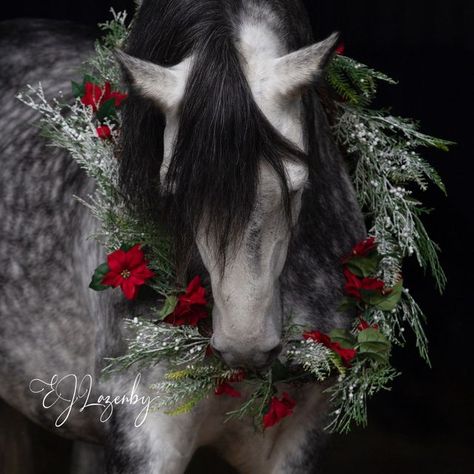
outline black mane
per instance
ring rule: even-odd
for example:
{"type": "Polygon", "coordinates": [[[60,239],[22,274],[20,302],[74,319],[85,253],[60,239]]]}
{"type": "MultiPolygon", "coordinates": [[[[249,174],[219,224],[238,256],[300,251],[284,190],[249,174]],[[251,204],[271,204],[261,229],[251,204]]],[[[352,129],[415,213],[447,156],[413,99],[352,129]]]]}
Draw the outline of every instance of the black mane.
{"type": "MultiPolygon", "coordinates": [[[[165,122],[163,115],[150,101],[142,98],[132,90],[124,114],[120,175],[121,186],[130,203],[151,219],[164,220],[170,227],[176,246],[177,263],[185,265],[192,249],[196,230],[204,216],[208,216],[208,235],[214,239],[223,261],[227,247],[240,236],[247,223],[254,204],[258,180],[258,164],[261,159],[266,160],[273,168],[281,179],[285,209],[289,210],[289,200],[282,158],[289,157],[306,162],[311,170],[316,162],[317,147],[308,142],[309,156],[298,151],[271,126],[254,101],[242,69],[239,54],[236,48],[236,19],[245,8],[260,4],[271,8],[280,20],[277,26],[279,37],[284,39],[288,51],[295,50],[312,42],[311,30],[305,19],[302,6],[298,1],[260,0],[145,0],[136,19],[127,46],[127,52],[132,55],[164,66],[176,65],[192,54],[195,58],[182,105],[178,137],[168,176],[168,183],[173,183],[174,193],[159,188],[159,173],[163,155],[163,133],[165,122]]],[[[314,131],[307,134],[307,142],[315,141],[313,103],[315,92],[310,90],[304,97],[307,129],[314,131]]]]}

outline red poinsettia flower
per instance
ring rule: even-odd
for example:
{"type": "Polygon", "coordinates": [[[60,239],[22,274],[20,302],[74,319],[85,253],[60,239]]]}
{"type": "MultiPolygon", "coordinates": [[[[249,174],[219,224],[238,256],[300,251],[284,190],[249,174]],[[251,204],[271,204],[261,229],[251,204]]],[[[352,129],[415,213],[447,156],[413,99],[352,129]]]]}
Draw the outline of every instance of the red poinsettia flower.
{"type": "Polygon", "coordinates": [[[352,249],[350,255],[346,256],[341,259],[344,264],[348,263],[352,258],[357,257],[365,257],[369,255],[377,249],[377,245],[376,241],[374,237],[370,237],[356,244],[352,249]]]}
{"type": "Polygon", "coordinates": [[[106,102],[111,99],[114,99],[114,103],[115,107],[119,107],[123,101],[127,98],[127,94],[123,94],[117,91],[112,91],[110,82],[106,82],[103,89],[98,85],[90,82],[86,82],[84,86],[85,90],[84,96],[80,99],[82,103],[87,106],[91,106],[94,112],[95,112],[106,102]]]}
{"type": "Polygon", "coordinates": [[[331,349],[338,354],[341,358],[345,366],[350,367],[352,361],[356,356],[357,354],[357,350],[349,348],[344,348],[337,342],[332,342],[331,345],[331,349]]]}
{"type": "Polygon", "coordinates": [[[362,298],[361,290],[376,292],[382,294],[383,294],[385,286],[384,282],[378,279],[370,278],[366,277],[364,278],[360,278],[351,272],[348,268],[344,268],[344,274],[346,278],[345,291],[349,295],[359,300],[363,299],[362,298]]]}
{"type": "Polygon", "coordinates": [[[344,42],[341,41],[335,51],[337,55],[343,55],[345,50],[345,46],[344,42]]]}
{"type": "Polygon", "coordinates": [[[361,331],[371,328],[378,330],[379,329],[379,325],[375,323],[371,325],[368,322],[361,318],[359,323],[357,327],[358,330],[361,331]]]}
{"type": "Polygon", "coordinates": [[[178,297],[178,302],[175,309],[172,314],[166,317],[164,321],[176,326],[185,325],[197,326],[200,320],[207,318],[209,315],[207,307],[207,303],[205,294],[206,292],[205,288],[201,286],[201,280],[199,276],[196,276],[189,284],[184,294],[178,297]]]}
{"type": "Polygon", "coordinates": [[[215,389],[215,395],[219,396],[224,395],[226,395],[235,398],[240,398],[242,394],[238,391],[228,383],[226,382],[221,382],[215,389]]]}
{"type": "Polygon", "coordinates": [[[87,106],[91,106],[95,113],[100,105],[100,104],[103,93],[101,87],[97,85],[90,82],[86,82],[84,86],[85,90],[84,96],[80,99],[82,103],[87,106]]]}
{"type": "Polygon", "coordinates": [[[276,397],[272,397],[267,413],[263,416],[263,426],[265,429],[273,426],[278,423],[284,418],[292,415],[294,407],[296,406],[296,403],[286,392],[282,394],[281,398],[276,397]]]}
{"type": "Polygon", "coordinates": [[[111,136],[111,130],[109,126],[105,125],[102,125],[96,128],[97,136],[102,139],[105,140],[110,138],[111,136]]]}
{"type": "Polygon", "coordinates": [[[118,91],[112,91],[111,88],[111,84],[107,81],[104,86],[103,97],[101,102],[104,103],[111,99],[114,99],[114,103],[115,107],[119,107],[124,100],[128,97],[128,95],[120,92],[118,91]]]}
{"type": "Polygon", "coordinates": [[[377,248],[377,244],[374,237],[370,237],[358,243],[353,247],[352,251],[352,255],[355,256],[366,256],[376,249],[377,248]]]}
{"type": "Polygon", "coordinates": [[[109,270],[102,281],[102,285],[116,288],[120,286],[126,298],[132,300],[136,298],[139,288],[155,275],[148,267],[148,261],[145,260],[144,254],[139,244],[137,244],[128,251],[120,249],[112,253],[107,256],[107,262],[109,270]]]}
{"type": "Polygon", "coordinates": [[[303,337],[307,340],[312,340],[321,344],[332,350],[338,354],[341,358],[346,366],[349,366],[351,362],[355,357],[357,355],[357,351],[354,349],[350,349],[344,348],[337,342],[333,342],[329,336],[319,331],[313,331],[309,332],[304,332],[303,337]]]}

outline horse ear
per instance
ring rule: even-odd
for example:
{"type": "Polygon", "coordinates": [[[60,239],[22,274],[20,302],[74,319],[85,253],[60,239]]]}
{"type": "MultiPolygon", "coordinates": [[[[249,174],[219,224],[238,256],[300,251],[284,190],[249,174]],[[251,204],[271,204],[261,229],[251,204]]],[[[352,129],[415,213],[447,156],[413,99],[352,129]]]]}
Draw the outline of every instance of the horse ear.
{"type": "Polygon", "coordinates": [[[274,61],[272,72],[276,82],[276,86],[279,94],[286,96],[292,95],[302,88],[311,84],[318,75],[322,73],[332,57],[338,44],[339,36],[338,32],[332,34],[326,39],[320,42],[293,52],[274,61]]]}
{"type": "Polygon", "coordinates": [[[143,96],[151,99],[159,106],[164,113],[168,112],[176,108],[183,97],[185,80],[183,79],[184,70],[178,66],[171,68],[162,67],[156,64],[133,57],[117,49],[114,54],[121,65],[126,79],[130,86],[136,90],[143,96]]]}

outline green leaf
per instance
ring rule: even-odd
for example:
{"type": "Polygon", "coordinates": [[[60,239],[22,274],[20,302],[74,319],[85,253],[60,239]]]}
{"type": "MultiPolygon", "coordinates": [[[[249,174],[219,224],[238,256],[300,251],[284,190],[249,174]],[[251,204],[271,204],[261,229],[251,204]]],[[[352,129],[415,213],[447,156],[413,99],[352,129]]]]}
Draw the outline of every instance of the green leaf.
{"type": "Polygon", "coordinates": [[[403,280],[400,280],[397,284],[391,291],[388,295],[383,296],[383,299],[374,306],[383,311],[391,311],[396,308],[396,307],[400,301],[402,295],[403,287],[403,280]]]}
{"type": "Polygon", "coordinates": [[[360,292],[363,301],[368,304],[374,306],[376,306],[382,302],[387,296],[388,295],[384,295],[378,291],[369,290],[361,289],[360,292]]]}
{"type": "Polygon", "coordinates": [[[110,288],[110,286],[101,285],[105,276],[109,271],[108,263],[104,263],[98,266],[93,275],[89,288],[96,291],[102,291],[106,290],[110,288]]]}
{"type": "Polygon", "coordinates": [[[348,297],[347,296],[343,298],[339,307],[339,311],[343,312],[351,310],[357,307],[357,302],[354,298],[348,297]]]}
{"type": "Polygon", "coordinates": [[[338,342],[341,346],[341,347],[346,349],[350,349],[354,348],[355,343],[355,339],[349,331],[344,329],[334,329],[328,334],[333,342],[338,342]]]}
{"type": "Polygon", "coordinates": [[[112,98],[103,103],[99,109],[96,115],[99,121],[103,120],[106,118],[111,118],[115,115],[116,111],[115,104],[115,99],[112,98]]]}
{"type": "Polygon", "coordinates": [[[357,338],[357,348],[359,356],[367,357],[380,362],[387,363],[389,358],[391,347],[389,340],[378,330],[373,328],[368,328],[358,333],[357,338]]]}
{"type": "Polygon", "coordinates": [[[77,98],[82,97],[85,93],[85,91],[84,84],[79,84],[74,81],[71,81],[72,91],[73,95],[77,98]]]}
{"type": "Polygon", "coordinates": [[[378,268],[381,258],[377,253],[372,254],[374,255],[363,257],[355,257],[351,258],[347,265],[350,271],[359,277],[369,277],[375,274],[378,268]]]}
{"type": "Polygon", "coordinates": [[[178,297],[175,295],[170,295],[166,297],[166,298],[162,308],[161,309],[158,314],[159,319],[162,321],[168,316],[172,314],[174,311],[177,305],[178,301],[178,297]]]}

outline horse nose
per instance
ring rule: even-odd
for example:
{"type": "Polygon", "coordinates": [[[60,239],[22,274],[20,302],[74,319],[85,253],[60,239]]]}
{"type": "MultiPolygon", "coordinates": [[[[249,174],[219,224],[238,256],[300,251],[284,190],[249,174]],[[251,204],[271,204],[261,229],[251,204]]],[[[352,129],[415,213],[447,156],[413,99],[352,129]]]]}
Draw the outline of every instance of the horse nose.
{"type": "Polygon", "coordinates": [[[242,368],[260,371],[269,368],[281,352],[282,348],[281,342],[279,343],[269,350],[259,350],[256,348],[249,351],[237,350],[233,350],[230,348],[225,348],[221,346],[217,347],[211,344],[215,354],[222,359],[225,364],[231,368],[242,368]]]}

